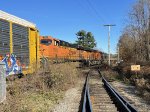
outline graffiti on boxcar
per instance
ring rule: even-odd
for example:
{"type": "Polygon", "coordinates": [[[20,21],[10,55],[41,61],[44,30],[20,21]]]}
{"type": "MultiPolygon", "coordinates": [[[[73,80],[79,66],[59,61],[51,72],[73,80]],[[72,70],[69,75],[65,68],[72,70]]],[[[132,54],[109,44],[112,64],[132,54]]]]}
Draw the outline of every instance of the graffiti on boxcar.
{"type": "Polygon", "coordinates": [[[15,74],[19,74],[22,73],[22,67],[18,65],[16,57],[14,54],[9,55],[9,54],[5,56],[2,61],[3,62],[5,63],[6,73],[7,77],[9,75],[15,74]]]}

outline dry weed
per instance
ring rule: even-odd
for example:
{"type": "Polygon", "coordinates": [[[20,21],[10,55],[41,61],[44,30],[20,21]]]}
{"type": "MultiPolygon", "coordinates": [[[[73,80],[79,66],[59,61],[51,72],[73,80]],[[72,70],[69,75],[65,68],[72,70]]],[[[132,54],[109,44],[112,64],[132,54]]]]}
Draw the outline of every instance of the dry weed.
{"type": "Polygon", "coordinates": [[[0,104],[0,112],[2,111],[9,112],[45,112],[49,110],[63,95],[63,91],[75,85],[75,84],[78,79],[78,71],[76,68],[76,67],[78,63],[64,63],[60,64],[49,64],[46,66],[37,70],[37,71],[32,74],[25,75],[24,77],[20,79],[10,80],[7,81],[7,100],[2,104],[0,104]]]}

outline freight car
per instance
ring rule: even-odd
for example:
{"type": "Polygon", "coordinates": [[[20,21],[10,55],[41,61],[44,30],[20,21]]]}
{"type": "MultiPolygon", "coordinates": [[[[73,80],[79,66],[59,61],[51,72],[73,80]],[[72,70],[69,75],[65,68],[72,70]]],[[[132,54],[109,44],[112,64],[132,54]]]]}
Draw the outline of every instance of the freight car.
{"type": "Polygon", "coordinates": [[[33,71],[32,66],[34,64],[38,65],[39,64],[35,64],[39,61],[39,47],[36,46],[39,46],[39,33],[36,27],[36,25],[23,19],[17,17],[2,11],[0,11],[0,60],[4,62],[5,62],[6,66],[7,64],[6,69],[7,75],[12,74],[16,74],[16,72],[19,72],[18,69],[19,66],[21,66],[20,72],[22,72],[25,74],[33,71]]]}
{"type": "Polygon", "coordinates": [[[46,58],[47,60],[58,61],[78,61],[82,62],[86,65],[97,64],[101,63],[102,57],[102,56],[101,52],[100,52],[96,50],[90,49],[86,49],[82,47],[80,47],[77,45],[69,43],[65,41],[54,38],[50,36],[40,36],[40,50],[41,58],[46,58]]]}

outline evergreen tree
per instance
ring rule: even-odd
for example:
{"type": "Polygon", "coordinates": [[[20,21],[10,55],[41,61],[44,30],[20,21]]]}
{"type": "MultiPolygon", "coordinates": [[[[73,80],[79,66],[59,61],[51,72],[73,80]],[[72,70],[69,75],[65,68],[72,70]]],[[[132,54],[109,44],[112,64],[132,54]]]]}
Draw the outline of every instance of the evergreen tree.
{"type": "Polygon", "coordinates": [[[77,35],[78,41],[77,39],[76,44],[78,44],[78,45],[83,47],[86,48],[92,48],[96,47],[96,43],[93,35],[91,32],[86,32],[85,30],[82,30],[78,31],[76,35],[77,35]]]}

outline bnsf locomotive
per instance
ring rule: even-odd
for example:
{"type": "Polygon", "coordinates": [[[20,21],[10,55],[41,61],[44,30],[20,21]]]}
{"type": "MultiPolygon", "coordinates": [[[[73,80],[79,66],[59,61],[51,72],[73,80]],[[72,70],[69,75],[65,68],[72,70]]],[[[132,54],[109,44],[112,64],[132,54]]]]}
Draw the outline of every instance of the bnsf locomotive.
{"type": "Polygon", "coordinates": [[[62,60],[67,61],[82,61],[90,63],[95,63],[99,62],[96,60],[101,60],[102,55],[101,52],[97,51],[98,50],[84,49],[82,48],[69,43],[58,39],[56,39],[50,36],[39,36],[39,32],[36,27],[36,25],[23,19],[14,16],[2,11],[0,11],[0,60],[5,63],[6,67],[6,70],[8,74],[13,74],[18,73],[15,71],[21,70],[19,71],[25,74],[26,74],[34,71],[35,65],[39,65],[41,60],[45,58],[48,60],[62,60]],[[18,66],[21,66],[21,69],[18,69],[18,66]]]}
{"type": "Polygon", "coordinates": [[[56,39],[50,36],[40,36],[40,51],[41,57],[45,57],[51,59],[57,59],[74,61],[87,60],[101,60],[101,52],[100,52],[96,50],[80,48],[76,45],[72,44],[69,43],[61,40],[56,39]]]}

